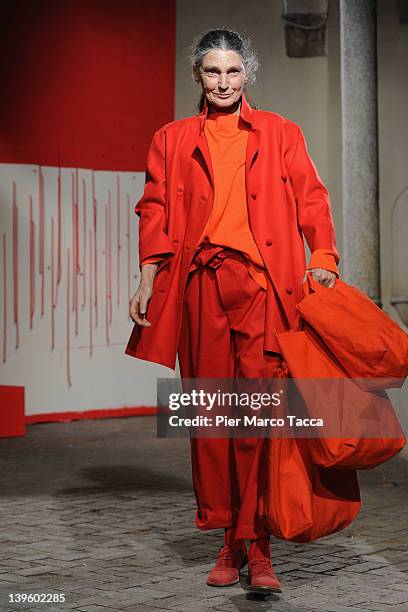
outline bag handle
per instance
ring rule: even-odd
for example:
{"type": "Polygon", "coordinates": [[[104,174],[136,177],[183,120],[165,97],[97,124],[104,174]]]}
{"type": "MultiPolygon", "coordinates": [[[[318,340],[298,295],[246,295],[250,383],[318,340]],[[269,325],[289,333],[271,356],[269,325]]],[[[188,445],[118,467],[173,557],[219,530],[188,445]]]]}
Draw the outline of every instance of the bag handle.
{"type": "MultiPolygon", "coordinates": [[[[311,272],[309,272],[307,276],[305,281],[302,286],[303,294],[303,298],[307,297],[313,293],[314,285],[314,283],[318,284],[312,277],[311,272]]],[[[302,315],[298,309],[295,318],[291,327],[292,331],[303,331],[304,327],[304,321],[302,315]]]]}
{"type": "Polygon", "coordinates": [[[302,286],[303,292],[303,296],[306,297],[314,293],[323,289],[325,288],[313,278],[311,271],[309,271],[306,279],[302,286]]]}
{"type": "MultiPolygon", "coordinates": [[[[309,271],[307,275],[306,279],[302,286],[303,294],[303,298],[307,297],[318,291],[320,291],[325,288],[318,282],[313,278],[311,271],[309,271]]],[[[304,321],[299,310],[298,310],[292,326],[292,331],[302,331],[304,328],[304,321]]]]}

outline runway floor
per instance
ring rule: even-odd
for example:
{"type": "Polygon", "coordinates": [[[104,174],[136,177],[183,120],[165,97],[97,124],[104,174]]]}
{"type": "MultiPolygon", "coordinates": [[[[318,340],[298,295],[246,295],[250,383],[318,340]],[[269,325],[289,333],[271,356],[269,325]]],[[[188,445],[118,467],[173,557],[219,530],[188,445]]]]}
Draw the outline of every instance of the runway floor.
{"type": "Polygon", "coordinates": [[[188,439],[157,439],[155,417],[92,420],[67,423],[31,425],[25,438],[0,440],[1,541],[0,558],[0,610],[19,610],[104,612],[109,610],[174,611],[287,611],[362,612],[382,610],[408,610],[408,452],[376,470],[360,473],[364,506],[358,518],[347,530],[311,544],[297,544],[272,539],[273,563],[284,590],[282,595],[256,601],[245,590],[245,577],[240,585],[223,589],[206,586],[205,580],[223,540],[222,530],[201,532],[194,525],[195,501],[191,483],[188,439]],[[17,603],[16,594],[65,595],[66,603],[17,603]]]}

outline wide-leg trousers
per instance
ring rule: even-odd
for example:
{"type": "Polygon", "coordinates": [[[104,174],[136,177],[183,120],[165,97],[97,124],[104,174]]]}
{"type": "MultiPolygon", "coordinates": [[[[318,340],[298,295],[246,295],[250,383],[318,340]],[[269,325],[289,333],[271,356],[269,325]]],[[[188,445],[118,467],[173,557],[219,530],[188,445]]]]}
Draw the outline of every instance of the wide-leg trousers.
{"type": "MultiPolygon", "coordinates": [[[[264,352],[265,304],[266,292],[250,275],[243,255],[238,251],[208,244],[201,247],[196,253],[189,274],[184,297],[182,325],[178,351],[181,378],[271,378],[282,361],[280,353],[264,352]]],[[[197,527],[205,530],[218,528],[235,527],[237,531],[237,538],[254,539],[267,535],[268,531],[258,513],[258,501],[264,487],[262,463],[265,459],[265,438],[260,437],[248,438],[230,437],[226,438],[190,437],[192,477],[197,505],[195,520],[197,527]]],[[[280,304],[276,297],[277,321],[283,320],[280,304]]]]}

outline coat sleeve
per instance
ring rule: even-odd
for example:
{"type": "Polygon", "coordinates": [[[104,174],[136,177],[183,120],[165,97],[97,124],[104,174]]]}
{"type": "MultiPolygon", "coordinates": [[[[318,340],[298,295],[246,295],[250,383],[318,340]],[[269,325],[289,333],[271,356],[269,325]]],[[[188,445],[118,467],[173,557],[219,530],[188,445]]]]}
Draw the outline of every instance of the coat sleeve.
{"type": "Polygon", "coordinates": [[[336,260],[334,252],[328,249],[316,249],[311,255],[307,268],[309,270],[315,268],[323,268],[332,272],[336,274],[337,277],[339,277],[338,269],[336,264],[336,260]]]}
{"type": "Polygon", "coordinates": [[[156,257],[152,256],[154,257],[148,257],[146,258],[142,261],[140,261],[140,265],[149,264],[153,263],[156,264],[160,263],[162,261],[162,257],[160,256],[156,257]]]}
{"type": "Polygon", "coordinates": [[[170,256],[176,252],[166,232],[166,187],[165,164],[165,135],[162,128],[155,133],[147,154],[146,169],[146,175],[143,195],[136,205],[134,211],[139,217],[139,259],[140,265],[148,258],[155,257],[160,258],[170,256]]]}
{"type": "Polygon", "coordinates": [[[298,223],[305,237],[311,252],[311,258],[307,267],[323,267],[337,273],[336,265],[340,259],[336,244],[336,238],[328,190],[319,175],[316,167],[308,153],[306,141],[301,128],[294,123],[286,121],[286,135],[284,157],[289,178],[291,182],[297,206],[298,223]]]}

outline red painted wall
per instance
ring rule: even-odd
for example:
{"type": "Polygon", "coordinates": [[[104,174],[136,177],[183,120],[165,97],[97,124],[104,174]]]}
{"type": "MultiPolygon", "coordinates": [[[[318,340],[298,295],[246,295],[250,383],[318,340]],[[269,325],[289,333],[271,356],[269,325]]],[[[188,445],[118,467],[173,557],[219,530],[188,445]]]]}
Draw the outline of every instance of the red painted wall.
{"type": "Polygon", "coordinates": [[[113,170],[144,170],[146,151],[154,130],[174,118],[175,38],[175,0],[2,0],[0,10],[0,162],[29,163],[113,170]]]}

